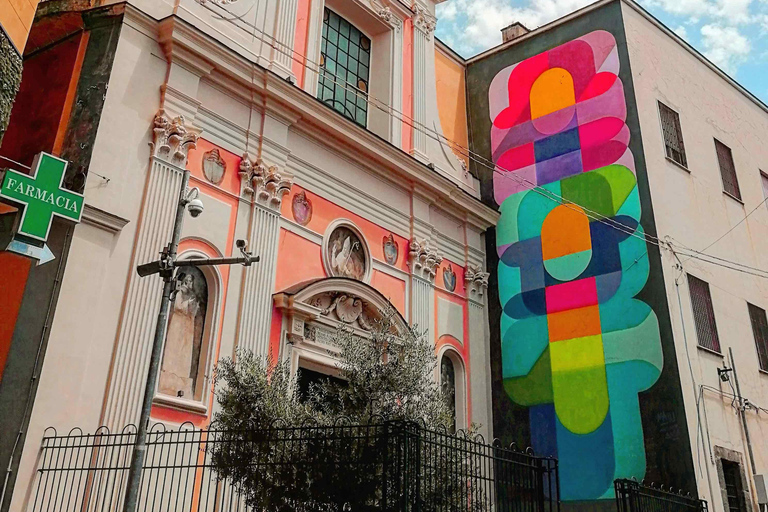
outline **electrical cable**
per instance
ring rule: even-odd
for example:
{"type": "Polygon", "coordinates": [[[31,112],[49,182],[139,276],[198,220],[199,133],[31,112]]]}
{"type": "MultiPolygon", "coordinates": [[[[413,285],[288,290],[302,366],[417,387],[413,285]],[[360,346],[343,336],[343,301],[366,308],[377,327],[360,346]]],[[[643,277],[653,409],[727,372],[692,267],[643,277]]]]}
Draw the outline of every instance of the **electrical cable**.
{"type": "MultiPolygon", "coordinates": [[[[338,81],[337,76],[324,73],[324,68],[305,55],[289,47],[249,22],[240,20],[254,31],[248,35],[294,60],[307,70],[323,76],[325,80],[338,86],[395,119],[439,143],[444,144],[464,157],[506,179],[510,179],[544,197],[585,215],[589,218],[607,225],[623,233],[664,249],[664,243],[657,237],[644,232],[639,235],[635,229],[589,208],[565,198],[518,175],[514,172],[495,163],[441,134],[391,106],[371,97],[353,84],[338,81]]],[[[748,266],[728,260],[701,253],[697,256],[680,252],[684,255],[711,264],[768,279],[768,271],[748,266]],[[704,257],[722,261],[719,263],[704,258],[704,257]]],[[[760,205],[731,229],[731,231],[758,209],[760,205]]],[[[206,9],[223,19],[220,15],[205,4],[206,9]]],[[[245,30],[230,20],[225,20],[240,30],[245,30]]],[[[709,248],[729,233],[728,232],[711,244],[709,248]]],[[[644,255],[640,255],[632,265],[638,262],[644,255]]],[[[696,251],[692,249],[681,248],[685,250],[696,251]]],[[[667,242],[670,249],[672,244],[667,242]]],[[[195,16],[191,11],[184,9],[195,16]]],[[[226,10],[222,5],[221,9],[226,10]]]]}

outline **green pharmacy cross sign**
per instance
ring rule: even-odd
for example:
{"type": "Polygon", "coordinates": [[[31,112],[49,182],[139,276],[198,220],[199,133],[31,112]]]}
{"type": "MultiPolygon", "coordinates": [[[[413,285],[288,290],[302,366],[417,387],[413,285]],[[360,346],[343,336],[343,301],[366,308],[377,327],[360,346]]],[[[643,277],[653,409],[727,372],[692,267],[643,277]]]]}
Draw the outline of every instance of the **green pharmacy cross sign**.
{"type": "Polygon", "coordinates": [[[41,151],[34,159],[31,176],[8,169],[0,190],[0,197],[25,206],[18,231],[19,234],[45,242],[47,239],[54,215],[79,223],[83,214],[84,195],[63,189],[63,181],[68,162],[41,151]]]}

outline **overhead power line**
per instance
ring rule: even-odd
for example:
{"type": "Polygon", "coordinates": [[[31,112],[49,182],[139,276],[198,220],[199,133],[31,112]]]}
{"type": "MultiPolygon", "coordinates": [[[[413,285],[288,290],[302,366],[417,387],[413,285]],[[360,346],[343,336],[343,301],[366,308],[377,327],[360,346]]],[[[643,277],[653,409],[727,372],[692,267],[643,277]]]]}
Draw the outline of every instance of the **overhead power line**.
{"type": "MultiPolygon", "coordinates": [[[[658,237],[644,232],[640,234],[632,228],[585,206],[565,198],[497,164],[435,130],[419,122],[410,116],[379,100],[371,97],[353,84],[338,81],[336,75],[331,76],[324,74],[324,79],[361,99],[371,106],[441,144],[446,145],[461,156],[505,179],[509,179],[542,196],[585,215],[591,219],[609,226],[618,231],[663,249],[674,250],[671,242],[664,242],[658,237]]],[[[227,22],[264,44],[295,61],[307,71],[323,74],[322,66],[305,55],[282,43],[253,24],[244,20],[218,4],[212,4],[235,18],[226,18],[214,10],[209,3],[203,3],[204,7],[222,20],[227,22]],[[250,33],[233,21],[236,19],[253,30],[250,33]]],[[[710,264],[761,277],[768,278],[768,270],[751,267],[727,259],[716,257],[688,248],[678,246],[678,251],[689,259],[693,258],[710,264]],[[685,254],[686,250],[692,253],[685,254]]],[[[767,198],[727,232],[704,249],[709,249],[741,224],[768,200],[767,198]]],[[[251,50],[234,40],[233,42],[255,56],[251,50]]],[[[190,14],[205,22],[189,10],[185,9],[190,14]]],[[[208,25],[213,29],[226,36],[213,26],[208,25]]]]}

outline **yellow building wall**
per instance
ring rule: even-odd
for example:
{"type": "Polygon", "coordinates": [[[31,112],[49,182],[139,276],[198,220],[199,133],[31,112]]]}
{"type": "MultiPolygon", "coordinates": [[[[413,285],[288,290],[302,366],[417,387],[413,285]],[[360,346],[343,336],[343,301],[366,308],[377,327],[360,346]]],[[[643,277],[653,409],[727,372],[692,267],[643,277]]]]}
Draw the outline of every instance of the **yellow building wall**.
{"type": "Polygon", "coordinates": [[[439,116],[443,133],[449,140],[455,142],[459,147],[452,148],[458,157],[469,164],[465,149],[468,145],[468,135],[465,71],[463,66],[436,48],[435,55],[436,85],[439,116]]]}
{"type": "Polygon", "coordinates": [[[7,35],[17,50],[22,54],[29,34],[39,0],[0,0],[0,25],[7,35]]]}

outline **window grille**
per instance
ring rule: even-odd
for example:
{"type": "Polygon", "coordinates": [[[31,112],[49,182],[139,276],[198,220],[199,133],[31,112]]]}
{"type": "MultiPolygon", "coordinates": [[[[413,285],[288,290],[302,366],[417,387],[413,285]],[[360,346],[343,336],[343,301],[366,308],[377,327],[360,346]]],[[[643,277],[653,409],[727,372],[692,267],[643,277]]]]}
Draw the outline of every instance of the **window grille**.
{"type": "Polygon", "coordinates": [[[739,463],[721,459],[728,508],[728,512],[744,512],[744,507],[742,507],[743,499],[743,493],[741,481],[741,473],[739,463]]]}
{"type": "Polygon", "coordinates": [[[721,349],[719,340],[709,284],[689,274],[688,281],[697,335],[699,346],[719,353],[721,349]]]}
{"type": "Polygon", "coordinates": [[[766,311],[752,304],[748,304],[749,313],[757,350],[759,365],[760,369],[764,371],[768,371],[768,318],[766,315],[766,311]]]}
{"type": "Polygon", "coordinates": [[[319,99],[361,126],[366,127],[368,106],[367,100],[369,84],[371,40],[346,20],[325,7],[322,38],[320,66],[321,70],[317,95],[319,99]]]}
{"type": "Polygon", "coordinates": [[[680,123],[679,114],[662,103],[659,103],[659,108],[667,158],[687,168],[687,162],[680,123]]]}
{"type": "Polygon", "coordinates": [[[724,191],[735,198],[741,201],[741,196],[731,150],[728,146],[715,139],[715,143],[718,161],[722,179],[724,191]]]}

